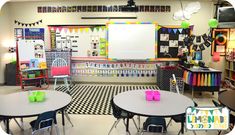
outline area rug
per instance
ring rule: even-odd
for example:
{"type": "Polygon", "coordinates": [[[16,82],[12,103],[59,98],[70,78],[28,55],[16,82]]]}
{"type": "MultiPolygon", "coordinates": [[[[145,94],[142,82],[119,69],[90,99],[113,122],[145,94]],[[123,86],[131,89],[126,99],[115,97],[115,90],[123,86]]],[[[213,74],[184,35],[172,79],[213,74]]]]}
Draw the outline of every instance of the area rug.
{"type": "MultiPolygon", "coordinates": [[[[72,97],[72,100],[71,104],[67,107],[67,113],[71,114],[75,114],[96,115],[111,115],[112,113],[110,104],[110,100],[116,95],[119,93],[131,90],[150,89],[158,89],[157,85],[108,85],[82,84],[74,84],[70,86],[70,93],[72,97]]],[[[61,86],[56,89],[58,91],[66,91],[66,87],[61,86]]]]}

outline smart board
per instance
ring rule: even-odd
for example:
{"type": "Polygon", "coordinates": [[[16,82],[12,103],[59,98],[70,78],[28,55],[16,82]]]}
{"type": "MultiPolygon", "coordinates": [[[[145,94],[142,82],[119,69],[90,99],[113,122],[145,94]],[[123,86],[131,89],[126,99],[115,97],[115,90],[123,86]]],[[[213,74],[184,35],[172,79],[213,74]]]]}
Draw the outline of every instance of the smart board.
{"type": "Polygon", "coordinates": [[[156,29],[156,24],[109,24],[108,27],[108,36],[107,34],[108,42],[108,58],[120,60],[142,60],[155,58],[155,54],[156,36],[156,32],[155,27],[156,29]]]}

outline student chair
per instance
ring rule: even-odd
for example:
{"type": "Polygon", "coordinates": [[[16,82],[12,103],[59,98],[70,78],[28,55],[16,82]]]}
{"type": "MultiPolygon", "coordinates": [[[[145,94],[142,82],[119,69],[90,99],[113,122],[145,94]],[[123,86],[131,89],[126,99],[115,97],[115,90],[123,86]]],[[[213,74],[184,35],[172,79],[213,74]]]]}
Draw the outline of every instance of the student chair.
{"type": "MultiPolygon", "coordinates": [[[[230,113],[229,118],[230,118],[229,121],[230,127],[229,127],[230,129],[231,131],[234,126],[235,120],[235,116],[234,115],[230,113]]],[[[215,107],[223,107],[223,105],[222,105],[216,101],[214,100],[212,100],[213,103],[215,107]]],[[[220,135],[222,132],[220,129],[218,132],[218,135],[220,135]]],[[[225,91],[226,91],[226,90],[225,89],[225,91]]]]}
{"type": "Polygon", "coordinates": [[[110,134],[114,127],[116,128],[117,124],[121,121],[119,120],[123,120],[124,125],[126,126],[125,119],[127,118],[132,119],[134,124],[137,129],[138,132],[138,128],[136,123],[134,119],[133,120],[134,115],[133,114],[129,114],[129,116],[127,112],[121,109],[114,104],[113,97],[111,100],[111,105],[113,113],[113,116],[117,119],[112,126],[108,134],[109,135],[110,135],[110,134]]]}
{"type": "Polygon", "coordinates": [[[141,135],[142,135],[146,132],[162,133],[166,133],[167,131],[166,126],[166,122],[164,117],[148,117],[144,123],[143,124],[143,130],[141,131],[141,135]]]}
{"type": "MultiPolygon", "coordinates": [[[[167,123],[167,128],[169,126],[172,120],[174,120],[174,122],[179,123],[183,122],[181,121],[185,122],[185,118],[186,120],[185,115],[186,114],[182,114],[182,115],[179,115],[171,117],[171,118],[168,124],[167,123]],[[182,116],[184,117],[182,121],[182,116]]],[[[195,101],[194,103],[194,107],[197,107],[198,105],[195,101]]],[[[196,135],[196,133],[197,132],[193,131],[194,135],[196,135]]],[[[181,129],[178,133],[178,135],[181,133],[181,129]]]]}
{"type": "Polygon", "coordinates": [[[47,130],[51,129],[51,134],[52,132],[52,127],[55,126],[56,130],[56,134],[59,135],[59,130],[57,125],[56,116],[56,111],[47,111],[49,112],[45,112],[39,115],[37,119],[31,122],[30,123],[32,130],[32,135],[33,135],[38,132],[43,131],[49,131],[47,130]]]}
{"type": "Polygon", "coordinates": [[[68,79],[70,76],[70,67],[64,59],[60,58],[56,58],[52,63],[51,70],[51,76],[55,79],[54,84],[54,90],[56,89],[57,79],[63,79],[68,92],[69,92],[69,88],[68,79]]]}
{"type": "MultiPolygon", "coordinates": [[[[4,126],[3,128],[5,129],[6,128],[6,124],[3,117],[0,117],[0,123],[3,122],[4,126]]],[[[14,119],[14,120],[18,126],[21,130],[25,130],[23,128],[15,118],[14,119]]],[[[20,120],[23,121],[23,119],[20,120]]],[[[11,131],[10,130],[10,132],[11,132],[11,131]]]]}

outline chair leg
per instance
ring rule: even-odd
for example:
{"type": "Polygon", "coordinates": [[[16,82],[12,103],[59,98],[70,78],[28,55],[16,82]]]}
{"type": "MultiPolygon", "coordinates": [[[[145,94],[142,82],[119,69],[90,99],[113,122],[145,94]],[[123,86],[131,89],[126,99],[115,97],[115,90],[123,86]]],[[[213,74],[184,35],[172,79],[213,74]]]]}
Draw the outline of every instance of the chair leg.
{"type": "Polygon", "coordinates": [[[54,91],[56,88],[57,78],[55,78],[54,83],[54,91]]]}
{"type": "Polygon", "coordinates": [[[67,92],[71,91],[69,90],[68,79],[66,78],[64,78],[64,84],[66,85],[67,91],[67,92]]]}
{"type": "Polygon", "coordinates": [[[133,117],[132,119],[134,124],[137,130],[138,132],[139,130],[139,129],[133,117]]]}
{"type": "Polygon", "coordinates": [[[119,119],[116,121],[115,128],[116,128],[121,119],[119,119]]]}
{"type": "Polygon", "coordinates": [[[167,129],[168,127],[171,123],[172,122],[172,118],[171,117],[166,127],[167,129]]]}
{"type": "Polygon", "coordinates": [[[54,126],[56,130],[56,135],[60,135],[59,129],[56,123],[54,126]]]}
{"type": "Polygon", "coordinates": [[[116,126],[120,120],[121,119],[119,119],[115,121],[112,126],[108,134],[109,135],[110,135],[110,134],[114,127],[116,128],[116,126]]]}
{"type": "Polygon", "coordinates": [[[138,131],[140,131],[141,126],[140,125],[141,121],[140,123],[140,116],[137,116],[138,124],[138,131]]]}
{"type": "Polygon", "coordinates": [[[23,124],[22,122],[22,126],[20,125],[18,121],[14,118],[14,120],[20,129],[23,131],[25,129],[22,127],[23,125],[23,124]]]}
{"type": "Polygon", "coordinates": [[[65,112],[65,115],[67,119],[72,126],[73,128],[73,123],[72,123],[70,118],[67,112],[65,112]]]}

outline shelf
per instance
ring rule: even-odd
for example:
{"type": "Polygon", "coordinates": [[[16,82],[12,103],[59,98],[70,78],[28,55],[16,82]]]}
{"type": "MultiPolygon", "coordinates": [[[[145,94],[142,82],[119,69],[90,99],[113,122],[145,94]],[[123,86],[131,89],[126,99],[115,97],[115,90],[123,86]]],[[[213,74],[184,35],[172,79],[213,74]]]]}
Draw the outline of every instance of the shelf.
{"type": "Polygon", "coordinates": [[[43,79],[46,77],[44,75],[43,77],[39,77],[31,78],[22,78],[23,81],[30,80],[43,79]]]}
{"type": "Polygon", "coordinates": [[[225,78],[235,82],[235,80],[231,78],[227,77],[225,77],[225,78]]]}
{"type": "Polygon", "coordinates": [[[227,68],[225,69],[227,70],[235,72],[235,70],[234,70],[227,68]]]}

